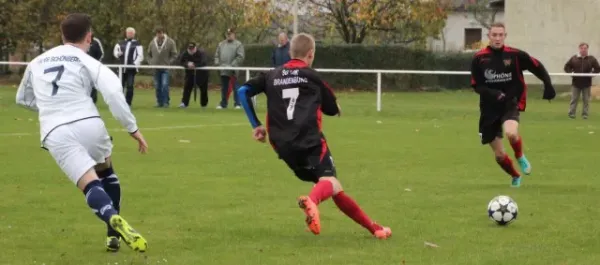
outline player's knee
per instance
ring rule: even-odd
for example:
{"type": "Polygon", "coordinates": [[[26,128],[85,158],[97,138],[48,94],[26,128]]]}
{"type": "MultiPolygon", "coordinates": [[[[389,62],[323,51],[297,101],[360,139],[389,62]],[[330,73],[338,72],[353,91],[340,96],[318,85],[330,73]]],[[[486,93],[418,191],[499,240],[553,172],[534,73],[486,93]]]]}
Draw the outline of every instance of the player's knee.
{"type": "Polygon", "coordinates": [[[508,130],[505,132],[506,136],[510,142],[513,142],[518,140],[519,136],[518,132],[515,130],[508,130]]]}
{"type": "Polygon", "coordinates": [[[337,178],[333,177],[322,177],[318,180],[321,181],[330,181],[328,182],[332,183],[333,189],[333,193],[336,194],[343,191],[342,185],[341,184],[337,178]]]}
{"type": "Polygon", "coordinates": [[[104,178],[114,174],[110,157],[107,157],[104,163],[97,164],[94,168],[94,169],[96,173],[99,178],[104,178]]]}

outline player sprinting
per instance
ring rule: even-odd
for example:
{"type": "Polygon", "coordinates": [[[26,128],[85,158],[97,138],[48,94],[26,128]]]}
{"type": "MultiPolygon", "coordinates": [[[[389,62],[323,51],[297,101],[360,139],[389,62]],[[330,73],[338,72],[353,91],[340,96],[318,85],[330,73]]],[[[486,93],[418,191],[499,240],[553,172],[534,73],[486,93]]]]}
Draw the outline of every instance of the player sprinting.
{"type": "Polygon", "coordinates": [[[91,18],[85,14],[70,14],[61,24],[61,31],[64,45],[56,47],[35,58],[28,65],[17,92],[16,103],[39,112],[39,117],[42,147],[48,150],[59,166],[84,194],[88,205],[99,218],[107,224],[108,229],[106,246],[108,251],[118,251],[121,237],[134,251],[144,252],[147,248],[147,241],[137,232],[119,215],[120,207],[120,187],[119,180],[114,172],[111,161],[112,142],[98,111],[89,95],[92,87],[96,87],[102,94],[113,115],[139,144],[139,152],[145,153],[148,147],[124,98],[120,80],[111,70],[86,54],[91,42],[91,18]]]}
{"type": "Polygon", "coordinates": [[[362,210],[355,201],[344,192],[340,183],[336,177],[336,171],[331,154],[322,130],[322,114],[331,116],[340,115],[340,109],[336,102],[336,98],[332,90],[320,78],[314,70],[310,68],[315,57],[315,42],[312,36],[305,34],[298,34],[291,41],[290,55],[293,59],[286,64],[250,80],[239,89],[238,94],[241,102],[253,128],[253,135],[255,139],[264,143],[269,132],[269,141],[278,155],[288,166],[300,180],[316,183],[309,195],[299,197],[298,201],[299,205],[304,211],[308,228],[317,236],[321,230],[318,204],[331,197],[339,209],[379,239],[386,239],[392,235],[391,229],[380,225],[372,221],[362,210]],[[257,117],[251,101],[251,97],[264,92],[267,98],[267,126],[263,127],[257,117]]]}
{"type": "Polygon", "coordinates": [[[524,80],[523,71],[528,70],[541,80],[544,85],[543,99],[553,100],[556,94],[548,73],[543,64],[523,51],[505,45],[506,31],[503,23],[493,23],[488,34],[490,42],[489,46],[476,53],[473,59],[471,69],[471,85],[480,96],[480,108],[479,131],[482,145],[489,144],[493,151],[497,162],[505,172],[512,176],[512,187],[519,187],[521,183],[521,174],[516,170],[510,157],[506,154],[502,142],[503,130],[511,145],[522,172],[527,175],[531,174],[532,166],[523,153],[523,141],[518,131],[520,112],[525,111],[526,105],[527,88],[524,80]]]}

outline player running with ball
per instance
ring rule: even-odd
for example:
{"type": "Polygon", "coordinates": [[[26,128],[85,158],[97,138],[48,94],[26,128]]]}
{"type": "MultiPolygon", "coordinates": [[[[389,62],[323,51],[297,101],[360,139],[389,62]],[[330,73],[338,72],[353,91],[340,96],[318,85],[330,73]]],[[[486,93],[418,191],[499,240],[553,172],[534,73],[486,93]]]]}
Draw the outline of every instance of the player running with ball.
{"type": "Polygon", "coordinates": [[[60,25],[64,45],[53,48],[37,57],[28,64],[16,96],[16,103],[39,112],[42,147],[48,150],[59,166],[76,186],[83,191],[88,205],[99,218],[107,224],[108,230],[106,246],[108,251],[118,251],[121,237],[130,248],[143,253],[147,247],[146,240],[137,232],[119,215],[120,207],[120,187],[119,180],[114,172],[110,158],[112,147],[112,142],[98,111],[90,95],[92,87],[98,88],[115,118],[121,123],[138,143],[140,152],[145,153],[148,147],[136,124],[136,120],[124,98],[120,80],[110,69],[91,57],[86,53],[92,41],[91,20],[89,16],[84,14],[70,14],[60,25]]]}
{"type": "Polygon", "coordinates": [[[512,176],[512,187],[519,187],[521,182],[521,174],[516,170],[510,157],[506,154],[502,143],[503,131],[506,135],[514,151],[515,156],[523,173],[527,175],[531,173],[532,166],[523,153],[522,137],[518,134],[518,129],[520,112],[525,111],[526,103],[527,88],[524,80],[523,71],[528,70],[541,80],[544,85],[543,99],[553,100],[556,94],[552,85],[550,77],[544,66],[537,60],[525,52],[505,45],[506,34],[505,27],[502,23],[493,23],[488,34],[490,45],[475,54],[471,68],[471,85],[480,96],[480,109],[479,132],[482,144],[489,144],[493,151],[497,162],[505,172],[512,176]]]}
{"type": "Polygon", "coordinates": [[[293,59],[286,64],[250,80],[239,89],[238,94],[244,108],[253,128],[253,135],[255,139],[264,143],[269,132],[269,141],[280,159],[284,161],[300,180],[316,183],[309,195],[299,197],[299,205],[304,211],[306,215],[306,223],[311,232],[318,236],[321,229],[318,204],[332,197],[338,208],[348,216],[361,225],[377,238],[386,239],[392,235],[390,228],[381,226],[373,222],[361,209],[355,201],[344,192],[340,183],[336,177],[336,172],[332,157],[322,131],[322,114],[331,116],[340,115],[340,110],[333,92],[319,77],[316,72],[310,68],[315,57],[315,42],[312,36],[305,34],[298,34],[291,41],[290,54],[293,59]],[[262,126],[256,115],[250,98],[264,92],[267,98],[267,116],[266,127],[262,126]]]}

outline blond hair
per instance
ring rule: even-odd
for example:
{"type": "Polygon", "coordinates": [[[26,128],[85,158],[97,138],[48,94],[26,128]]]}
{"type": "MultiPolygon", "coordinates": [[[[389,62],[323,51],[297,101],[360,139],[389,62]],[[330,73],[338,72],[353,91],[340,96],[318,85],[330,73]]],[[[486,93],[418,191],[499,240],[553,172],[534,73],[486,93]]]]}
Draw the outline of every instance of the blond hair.
{"type": "Polygon", "coordinates": [[[310,50],[315,50],[316,43],[313,37],[309,34],[301,33],[294,36],[291,41],[290,48],[290,56],[293,58],[303,58],[308,56],[310,50]]]}

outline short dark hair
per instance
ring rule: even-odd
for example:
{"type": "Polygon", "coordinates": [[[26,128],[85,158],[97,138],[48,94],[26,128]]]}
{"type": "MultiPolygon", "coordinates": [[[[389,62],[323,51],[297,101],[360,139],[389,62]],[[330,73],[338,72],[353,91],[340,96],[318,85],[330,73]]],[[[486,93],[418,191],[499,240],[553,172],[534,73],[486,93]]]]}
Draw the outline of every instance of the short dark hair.
{"type": "Polygon", "coordinates": [[[585,42],[581,42],[579,45],[579,47],[586,46],[588,48],[589,48],[589,44],[585,42]]]}
{"type": "Polygon", "coordinates": [[[81,42],[91,30],[92,23],[91,22],[91,18],[89,15],[82,13],[74,13],[68,15],[60,24],[62,34],[65,41],[74,43],[81,42]]]}
{"type": "Polygon", "coordinates": [[[164,28],[160,26],[158,27],[156,27],[155,32],[155,33],[159,34],[157,33],[164,33],[164,28]]]}

